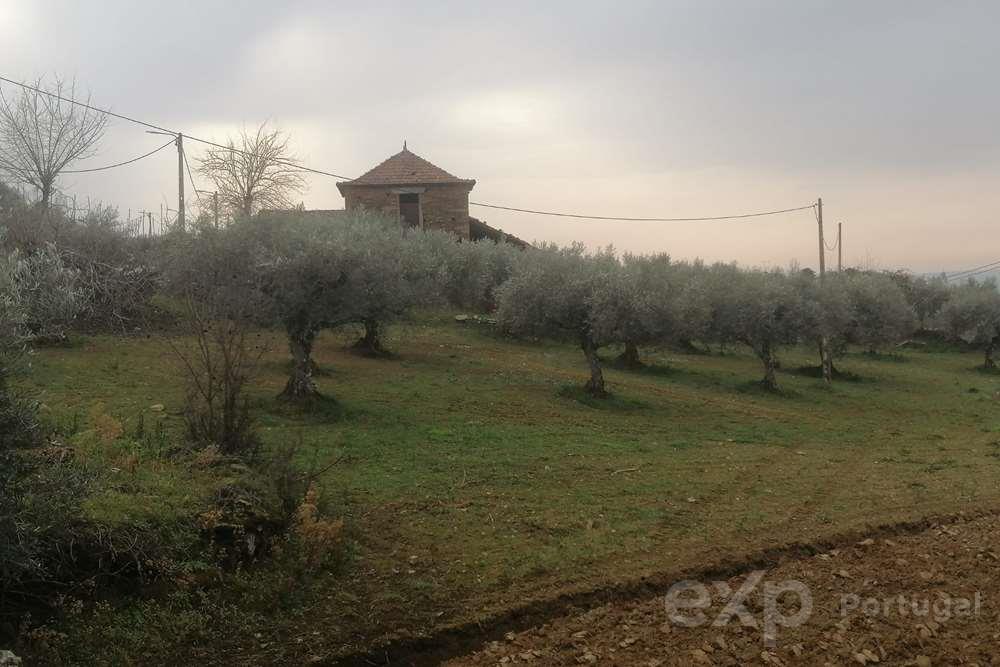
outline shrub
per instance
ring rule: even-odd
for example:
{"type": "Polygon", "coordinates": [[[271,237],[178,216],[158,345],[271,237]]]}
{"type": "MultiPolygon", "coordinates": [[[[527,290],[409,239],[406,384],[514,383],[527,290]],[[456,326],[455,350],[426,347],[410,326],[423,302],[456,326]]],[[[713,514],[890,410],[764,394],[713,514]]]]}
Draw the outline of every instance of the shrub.
{"type": "Polygon", "coordinates": [[[326,519],[321,517],[319,511],[319,494],[315,485],[311,485],[296,512],[292,527],[291,536],[299,550],[301,562],[304,569],[310,572],[318,570],[338,554],[342,542],[344,525],[343,520],[326,519]]]}
{"type": "Polygon", "coordinates": [[[187,380],[185,415],[191,440],[203,445],[214,445],[225,454],[252,454],[258,443],[253,424],[253,417],[246,394],[248,384],[256,374],[259,362],[267,348],[266,338],[254,325],[268,304],[257,268],[256,246],[231,228],[223,230],[206,229],[178,244],[168,277],[169,288],[183,303],[181,316],[186,339],[168,341],[187,380]]]}
{"type": "Polygon", "coordinates": [[[27,301],[22,297],[29,291],[20,281],[25,274],[19,268],[20,258],[13,254],[0,255],[0,597],[25,593],[27,588],[46,582],[61,574],[62,564],[72,556],[64,551],[71,542],[72,527],[87,480],[86,474],[70,460],[48,460],[37,446],[44,442],[45,435],[36,418],[36,405],[15,393],[10,383],[11,376],[25,367],[19,363],[31,334],[25,323],[29,321],[27,301]]]}
{"type": "Polygon", "coordinates": [[[85,307],[86,295],[80,284],[78,271],[66,265],[54,245],[48,244],[30,255],[15,250],[10,259],[15,275],[13,279],[18,291],[16,298],[22,303],[25,313],[25,325],[33,341],[40,343],[60,342],[66,339],[70,327],[85,307]]]}

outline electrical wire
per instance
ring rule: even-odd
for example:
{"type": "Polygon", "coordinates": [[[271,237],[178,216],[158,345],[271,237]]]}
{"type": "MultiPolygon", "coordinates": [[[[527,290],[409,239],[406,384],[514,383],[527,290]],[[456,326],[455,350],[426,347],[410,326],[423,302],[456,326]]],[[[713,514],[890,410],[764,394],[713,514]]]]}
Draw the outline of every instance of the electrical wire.
{"type": "Polygon", "coordinates": [[[741,219],[775,215],[814,208],[815,204],[785,209],[753,213],[730,215],[695,217],[655,218],[604,216],[589,215],[570,213],[526,209],[476,202],[469,202],[469,205],[501,210],[558,217],[593,220],[643,222],[674,222],[709,221],[741,219]]]}
{"type": "Polygon", "coordinates": [[[1000,262],[995,266],[988,265],[980,270],[969,273],[965,273],[962,275],[950,276],[946,276],[947,281],[967,279],[972,278],[979,275],[997,272],[1000,271],[1000,262]]]}
{"type": "MultiPolygon", "coordinates": [[[[567,218],[594,220],[637,222],[679,222],[712,221],[743,219],[775,215],[815,208],[815,204],[779,210],[733,215],[694,217],[650,218],[588,215],[518,208],[478,202],[470,202],[471,206],[516,212],[567,218]]],[[[129,122],[172,135],[179,135],[183,133],[125,115],[117,113],[47,91],[0,75],[0,80],[20,87],[129,122]]],[[[306,172],[333,177],[345,181],[354,179],[331,172],[308,167],[288,160],[275,160],[276,164],[306,172]]],[[[185,138],[210,146],[245,155],[252,155],[249,151],[184,134],[185,138]]]]}
{"type": "Polygon", "coordinates": [[[196,196],[199,206],[202,204],[199,191],[194,181],[191,169],[185,152],[182,149],[181,153],[186,170],[193,190],[196,196]]]}
{"type": "MultiPolygon", "coordinates": [[[[155,130],[169,134],[176,135],[183,133],[108,110],[69,98],[57,94],[43,89],[16,81],[0,75],[0,80],[68,103],[76,105],[116,118],[140,125],[155,130]]],[[[351,178],[297,164],[289,161],[275,160],[276,163],[303,171],[329,176],[343,180],[352,180],[351,178]]],[[[214,142],[185,134],[184,137],[194,141],[226,150],[247,155],[251,155],[250,151],[245,151],[232,146],[227,146],[214,142]]]]}
{"type": "Polygon", "coordinates": [[[60,173],[67,174],[71,174],[88,173],[102,171],[128,165],[155,154],[171,145],[175,143],[173,139],[165,144],[149,152],[126,161],[100,167],[84,169],[70,170],[64,170],[60,173]]]}
{"type": "Polygon", "coordinates": [[[946,279],[950,280],[963,277],[970,275],[976,275],[980,273],[986,272],[1000,268],[1000,260],[998,260],[993,262],[966,270],[953,272],[949,274],[946,274],[946,279]]]}

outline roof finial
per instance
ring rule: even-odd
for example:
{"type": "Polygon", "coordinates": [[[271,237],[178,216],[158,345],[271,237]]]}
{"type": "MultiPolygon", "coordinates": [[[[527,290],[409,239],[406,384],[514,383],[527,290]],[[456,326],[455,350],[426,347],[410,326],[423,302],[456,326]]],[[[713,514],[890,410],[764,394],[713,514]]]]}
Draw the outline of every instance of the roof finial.
{"type": "Polygon", "coordinates": [[[407,149],[407,142],[404,138],[403,150],[406,151],[407,149]]]}

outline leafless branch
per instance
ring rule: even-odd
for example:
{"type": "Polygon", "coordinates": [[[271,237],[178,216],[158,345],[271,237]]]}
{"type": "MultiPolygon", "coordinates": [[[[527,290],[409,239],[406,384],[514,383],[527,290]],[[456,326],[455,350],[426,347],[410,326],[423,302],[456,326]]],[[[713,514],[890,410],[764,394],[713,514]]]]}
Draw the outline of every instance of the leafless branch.
{"type": "Polygon", "coordinates": [[[107,124],[107,116],[89,108],[72,104],[63,100],[76,98],[76,82],[55,77],[50,85],[40,78],[35,83],[35,88],[53,93],[63,99],[25,88],[15,98],[7,97],[0,90],[0,169],[16,182],[33,187],[38,190],[41,208],[48,209],[57,177],[70,164],[93,156],[107,124]]]}
{"type": "Polygon", "coordinates": [[[228,148],[210,148],[198,160],[200,173],[213,182],[218,193],[220,204],[233,216],[239,215],[248,216],[267,208],[290,208],[293,204],[291,196],[305,189],[306,183],[301,171],[295,168],[299,160],[290,152],[288,136],[276,129],[270,129],[265,122],[253,134],[242,129],[236,143],[231,137],[227,142],[228,148]]]}

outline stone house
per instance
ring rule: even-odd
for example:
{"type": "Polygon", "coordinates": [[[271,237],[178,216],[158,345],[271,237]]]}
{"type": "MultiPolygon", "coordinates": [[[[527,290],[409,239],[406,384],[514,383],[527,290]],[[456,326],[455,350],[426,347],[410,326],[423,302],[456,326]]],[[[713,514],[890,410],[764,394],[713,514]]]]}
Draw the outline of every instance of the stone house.
{"type": "Polygon", "coordinates": [[[476,184],[476,180],[458,178],[409,150],[404,142],[403,150],[387,159],[356,179],[337,183],[338,189],[344,197],[346,210],[362,208],[387,214],[398,218],[402,224],[427,229],[439,229],[451,232],[464,241],[488,238],[495,241],[502,240],[524,247],[527,243],[469,216],[469,194],[476,184]]]}

